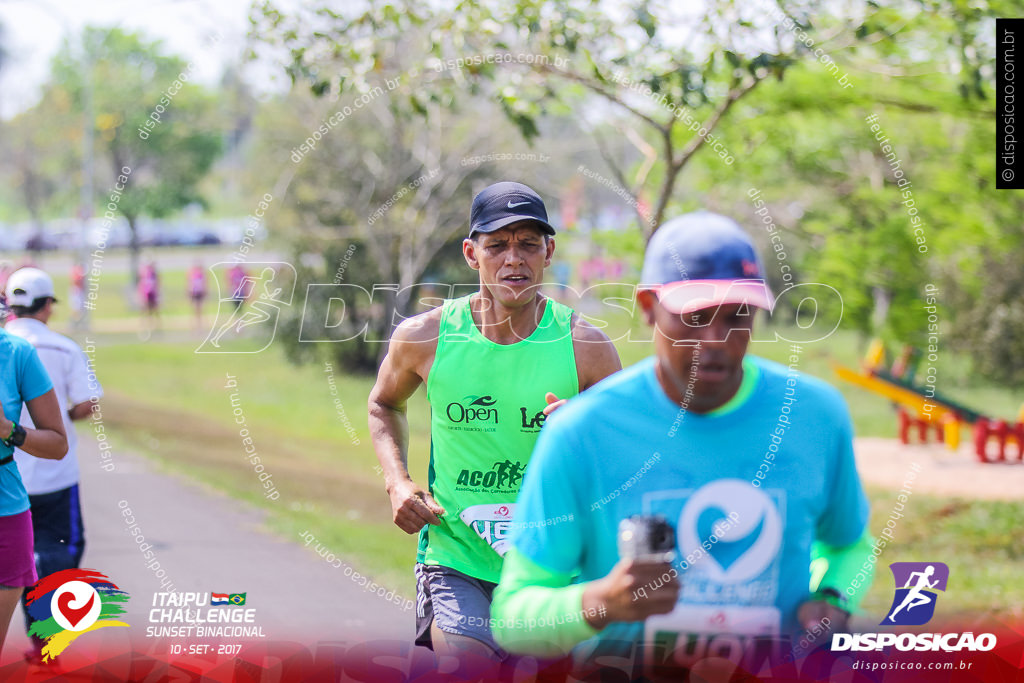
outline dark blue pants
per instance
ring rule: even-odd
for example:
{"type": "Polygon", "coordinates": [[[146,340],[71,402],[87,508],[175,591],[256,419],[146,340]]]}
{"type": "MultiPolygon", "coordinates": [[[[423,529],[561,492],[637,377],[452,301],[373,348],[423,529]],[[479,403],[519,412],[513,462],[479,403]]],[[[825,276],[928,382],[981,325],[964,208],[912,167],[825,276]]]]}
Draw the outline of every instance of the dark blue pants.
{"type": "MultiPolygon", "coordinates": [[[[79,488],[77,484],[68,488],[45,494],[29,496],[34,537],[34,549],[37,572],[40,578],[59,571],[78,567],[84,551],[84,536],[79,497],[79,488]]],[[[33,644],[37,651],[42,648],[42,640],[32,637],[33,644]]],[[[25,611],[26,630],[31,626],[32,620],[25,611]]],[[[23,610],[27,590],[22,597],[23,610]]]]}

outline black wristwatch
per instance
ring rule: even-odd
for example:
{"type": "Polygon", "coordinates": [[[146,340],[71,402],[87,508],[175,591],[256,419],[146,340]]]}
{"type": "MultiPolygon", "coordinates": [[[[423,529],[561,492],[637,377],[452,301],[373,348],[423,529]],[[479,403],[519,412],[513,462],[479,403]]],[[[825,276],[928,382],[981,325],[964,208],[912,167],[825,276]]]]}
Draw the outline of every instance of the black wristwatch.
{"type": "Polygon", "coordinates": [[[26,430],[21,426],[14,422],[11,433],[7,438],[3,439],[4,444],[9,447],[21,447],[25,442],[27,434],[26,430]]]}

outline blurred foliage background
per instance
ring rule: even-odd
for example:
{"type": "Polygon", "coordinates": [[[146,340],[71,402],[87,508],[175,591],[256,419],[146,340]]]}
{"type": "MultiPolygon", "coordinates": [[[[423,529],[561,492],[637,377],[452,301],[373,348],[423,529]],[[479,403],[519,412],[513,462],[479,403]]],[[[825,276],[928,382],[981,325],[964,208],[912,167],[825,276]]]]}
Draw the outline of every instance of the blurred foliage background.
{"type": "MultiPolygon", "coordinates": [[[[994,17],[1012,15],[1016,3],[995,0],[787,1],[676,3],[641,0],[516,2],[374,2],[358,9],[323,1],[285,9],[268,1],[253,5],[247,50],[226,67],[217,88],[192,82],[192,66],[143,35],[91,26],[60,50],[37,104],[0,123],[0,219],[40,237],[30,247],[44,247],[52,223],[94,224],[109,210],[127,225],[128,271],[137,273],[141,222],[170,217],[243,217],[269,192],[263,246],[298,265],[300,285],[334,282],[343,255],[351,253],[343,282],[364,287],[373,296],[348,296],[345,319],[333,321],[327,295],[311,301],[326,338],[345,339],[366,326],[385,339],[394,321],[422,309],[423,282],[473,281],[458,252],[472,194],[496,179],[515,178],[540,189],[559,228],[556,280],[580,289],[600,280],[635,281],[645,239],[667,218],[700,207],[728,214],[747,226],[764,247],[769,277],[780,292],[784,263],[798,282],[824,282],[842,293],[842,327],[897,343],[926,344],[925,284],[936,285],[943,347],[971,356],[975,376],[1011,387],[1024,382],[1024,310],[1021,303],[1024,194],[994,189],[994,17]],[[249,75],[256,63],[289,74],[291,89],[265,92],[249,75]],[[116,202],[107,196],[125,167],[132,169],[116,202]],[[781,237],[769,242],[768,220],[781,237]]],[[[345,342],[289,349],[293,360],[330,356],[352,371],[373,371],[384,346],[345,342]]],[[[21,243],[0,232],[8,261],[21,243]]]]}

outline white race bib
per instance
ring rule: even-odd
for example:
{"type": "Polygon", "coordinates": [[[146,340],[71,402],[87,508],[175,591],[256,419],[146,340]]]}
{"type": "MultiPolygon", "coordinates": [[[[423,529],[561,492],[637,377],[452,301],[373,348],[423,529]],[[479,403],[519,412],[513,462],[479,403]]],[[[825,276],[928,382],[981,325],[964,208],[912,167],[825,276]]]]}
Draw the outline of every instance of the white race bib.
{"type": "Polygon", "coordinates": [[[515,507],[515,503],[499,503],[475,505],[467,508],[460,513],[460,519],[469,526],[502,557],[507,553],[511,546],[508,537],[512,527],[512,520],[515,507]]]}
{"type": "Polygon", "coordinates": [[[645,622],[645,634],[649,639],[658,631],[671,631],[681,633],[720,634],[725,633],[748,636],[774,637],[779,635],[781,628],[781,612],[774,606],[698,605],[679,603],[670,614],[650,616],[645,622]]]}
{"type": "Polygon", "coordinates": [[[647,618],[644,627],[645,641],[649,644],[660,644],[665,648],[658,650],[657,661],[651,658],[655,655],[655,648],[647,648],[647,666],[665,665],[688,668],[706,657],[723,657],[737,664],[756,639],[772,639],[777,642],[781,627],[781,613],[777,608],[770,606],[700,605],[679,603],[673,612],[666,615],[657,615],[647,618]]]}

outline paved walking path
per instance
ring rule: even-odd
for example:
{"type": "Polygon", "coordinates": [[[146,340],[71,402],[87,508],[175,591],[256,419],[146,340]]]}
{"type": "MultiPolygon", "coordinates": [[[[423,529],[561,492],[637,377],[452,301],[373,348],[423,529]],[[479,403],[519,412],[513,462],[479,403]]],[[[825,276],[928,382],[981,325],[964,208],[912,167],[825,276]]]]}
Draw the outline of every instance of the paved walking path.
{"type": "MultiPolygon", "coordinates": [[[[114,471],[103,472],[94,436],[82,431],[79,443],[82,468],[82,495],[87,544],[82,566],[102,571],[131,596],[124,619],[132,628],[109,628],[83,635],[65,654],[90,641],[126,651],[128,638],[136,651],[150,650],[156,641],[146,635],[155,594],[165,591],[208,593],[247,593],[246,607],[255,609],[255,624],[260,626],[268,641],[289,641],[311,646],[320,641],[412,640],[414,611],[371,593],[345,573],[345,563],[336,568],[304,545],[299,537],[285,540],[263,529],[261,511],[179,477],[159,471],[154,463],[118,450],[114,471]],[[122,511],[128,507],[138,529],[149,544],[162,572],[158,578],[155,565],[149,569],[122,511]]],[[[0,664],[9,665],[19,660],[28,643],[17,613],[0,664]]],[[[163,642],[253,643],[259,639],[243,638],[178,639],[163,642]]]]}

